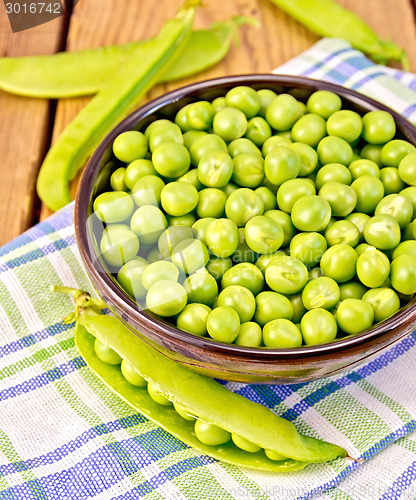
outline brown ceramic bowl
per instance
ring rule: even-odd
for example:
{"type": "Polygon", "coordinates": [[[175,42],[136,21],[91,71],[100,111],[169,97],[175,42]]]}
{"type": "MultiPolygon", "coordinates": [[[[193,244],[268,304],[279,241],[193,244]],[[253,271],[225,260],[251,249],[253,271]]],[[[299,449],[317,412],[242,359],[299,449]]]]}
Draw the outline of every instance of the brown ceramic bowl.
{"type": "Polygon", "coordinates": [[[251,348],[225,344],[189,334],[162,320],[154,317],[142,310],[122,290],[100,259],[91,216],[93,199],[100,193],[109,188],[109,169],[108,162],[111,157],[111,145],[116,136],[129,129],[143,130],[151,122],[158,118],[170,118],[183,106],[196,100],[209,100],[224,95],[229,89],[238,85],[247,85],[256,89],[269,88],[279,93],[288,91],[303,101],[315,90],[331,90],[342,98],[344,108],[352,109],[362,114],[368,111],[379,109],[389,111],[396,120],[398,137],[416,144],[416,128],[401,116],[380,103],[351,90],[332,84],[301,77],[260,74],[228,77],[193,84],[167,94],[141,107],[115,127],[99,146],[88,163],[78,191],[75,209],[75,225],[77,241],[87,272],[96,290],[114,312],[143,340],[164,355],[190,368],[207,375],[233,381],[253,383],[297,383],[331,375],[354,367],[393,345],[415,328],[416,316],[416,299],[414,299],[391,318],[358,335],[347,337],[327,344],[288,349],[251,348]]]}

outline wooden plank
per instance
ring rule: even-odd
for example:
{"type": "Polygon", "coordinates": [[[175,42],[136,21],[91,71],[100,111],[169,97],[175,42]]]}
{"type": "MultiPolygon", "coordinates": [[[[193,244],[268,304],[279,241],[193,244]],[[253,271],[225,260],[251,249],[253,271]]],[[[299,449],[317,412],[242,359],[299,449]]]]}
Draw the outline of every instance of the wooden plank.
{"type": "MultiPolygon", "coordinates": [[[[261,23],[261,29],[245,25],[241,30],[241,43],[239,47],[234,47],[223,62],[199,75],[165,85],[156,86],[148,95],[147,99],[153,98],[167,91],[197,80],[235,74],[259,72],[267,72],[300,53],[317,41],[318,37],[266,0],[212,0],[197,11],[196,26],[201,27],[208,26],[212,21],[225,19],[234,15],[252,16],[261,23]]],[[[71,20],[68,37],[68,50],[78,50],[82,48],[118,43],[154,35],[167,18],[174,15],[183,0],[158,0],[156,9],[154,0],[143,0],[136,2],[125,0],[110,1],[84,0],[77,5],[71,20]]],[[[383,9],[380,8],[379,0],[367,0],[361,3],[354,0],[339,0],[346,6],[361,16],[384,38],[390,37],[398,44],[408,48],[412,67],[416,70],[416,51],[410,49],[416,46],[416,34],[410,0],[383,0],[383,9]]],[[[53,140],[55,140],[63,129],[87,101],[86,99],[67,99],[59,102],[55,122],[53,140]]],[[[43,207],[41,217],[46,217],[50,212],[43,207]]],[[[73,184],[72,191],[74,195],[78,178],[73,184]]]]}
{"type": "MultiPolygon", "coordinates": [[[[0,228],[0,245],[10,240],[31,226],[34,221],[35,191],[34,185],[37,173],[44,154],[45,146],[49,139],[48,129],[49,119],[49,102],[45,100],[31,99],[14,96],[0,92],[0,106],[2,119],[0,121],[0,149],[2,157],[0,169],[1,174],[0,191],[0,228]]],[[[55,52],[59,45],[64,19],[59,18],[41,26],[17,33],[12,33],[3,2],[0,2],[0,56],[14,56],[44,54],[55,52]]]]}

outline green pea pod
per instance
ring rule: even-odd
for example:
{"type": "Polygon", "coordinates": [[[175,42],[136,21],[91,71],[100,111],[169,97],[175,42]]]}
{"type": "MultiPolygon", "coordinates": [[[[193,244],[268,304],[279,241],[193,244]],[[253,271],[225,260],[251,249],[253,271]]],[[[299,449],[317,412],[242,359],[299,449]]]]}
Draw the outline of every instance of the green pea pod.
{"type": "MultiPolygon", "coordinates": [[[[15,94],[31,97],[56,99],[76,96],[96,94],[107,81],[109,75],[114,75],[127,60],[143,61],[147,54],[146,41],[140,40],[121,45],[87,49],[72,53],[66,52],[50,55],[0,58],[0,89],[15,94]]],[[[237,17],[230,20],[213,24],[210,29],[193,31],[188,42],[172,66],[158,78],[158,82],[166,82],[176,80],[202,71],[214,65],[224,58],[230,48],[233,37],[238,27],[244,23],[253,22],[251,18],[237,17]]]]}
{"type": "Polygon", "coordinates": [[[40,198],[48,207],[55,211],[70,203],[69,182],[83,166],[100,141],[132,108],[158,80],[168,67],[182,51],[189,39],[191,32],[196,0],[192,2],[187,1],[187,5],[179,11],[176,17],[166,22],[157,37],[142,44],[143,56],[139,65],[134,58],[126,60],[119,71],[115,73],[93,99],[85,106],[65,129],[49,151],[41,167],[37,181],[37,191],[40,198]]]}
{"type": "Polygon", "coordinates": [[[375,61],[384,64],[390,60],[400,61],[404,69],[409,71],[410,67],[406,52],[391,41],[382,40],[363,20],[354,13],[343,7],[334,0],[270,0],[276,5],[308,28],[319,35],[342,38],[346,40],[355,48],[367,54],[375,61]]]}
{"type": "MultiPolygon", "coordinates": [[[[197,448],[221,460],[239,465],[268,470],[297,470],[309,463],[323,462],[347,456],[347,452],[339,446],[313,438],[300,435],[292,423],[279,417],[267,408],[230,391],[213,379],[194,372],[160,354],[141,340],[118,319],[112,316],[98,314],[84,293],[75,298],[79,312],[76,330],[76,344],[88,365],[110,388],[138,410],[189,445],[197,448]],[[121,358],[129,361],[139,375],[149,382],[157,384],[162,394],[171,401],[184,407],[190,414],[246,439],[261,448],[271,450],[287,458],[281,461],[270,460],[262,450],[254,453],[249,453],[239,449],[231,443],[218,447],[206,446],[195,437],[192,426],[179,418],[171,410],[154,403],[146,391],[130,385],[123,377],[119,366],[106,364],[97,357],[94,351],[95,338],[114,350],[121,358]]],[[[68,290],[55,287],[56,291],[68,292],[68,290]]]]}

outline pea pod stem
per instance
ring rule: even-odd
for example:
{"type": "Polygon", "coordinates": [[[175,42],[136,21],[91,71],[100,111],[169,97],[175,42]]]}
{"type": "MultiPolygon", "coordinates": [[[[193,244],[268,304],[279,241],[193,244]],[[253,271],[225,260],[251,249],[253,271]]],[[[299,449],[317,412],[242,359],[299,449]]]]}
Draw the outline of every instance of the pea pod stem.
{"type": "Polygon", "coordinates": [[[377,62],[384,64],[387,60],[392,60],[401,62],[404,69],[409,70],[409,63],[406,52],[391,41],[382,40],[378,36],[361,18],[351,11],[342,6],[334,0],[270,0],[277,6],[311,30],[319,35],[342,38],[348,41],[355,48],[367,54],[377,62]]]}
{"type": "MultiPolygon", "coordinates": [[[[140,40],[120,45],[86,49],[74,53],[66,52],[50,55],[0,58],[0,89],[14,94],[31,97],[56,99],[96,94],[108,80],[109,75],[113,75],[128,60],[142,61],[146,54],[146,40],[140,40]]],[[[238,27],[246,23],[254,23],[251,18],[236,16],[229,20],[215,23],[208,29],[192,31],[188,42],[174,64],[161,74],[157,82],[161,83],[176,80],[200,72],[217,63],[225,57],[237,32],[238,27]]]]}
{"type": "Polygon", "coordinates": [[[88,104],[80,112],[64,131],[49,151],[41,167],[37,181],[37,191],[40,198],[49,208],[56,211],[70,202],[69,181],[74,178],[77,172],[85,163],[104,135],[137,104],[140,100],[181,52],[189,39],[194,15],[194,7],[181,9],[176,17],[166,22],[157,37],[143,44],[143,58],[140,65],[135,59],[126,60],[120,69],[88,104]]]}

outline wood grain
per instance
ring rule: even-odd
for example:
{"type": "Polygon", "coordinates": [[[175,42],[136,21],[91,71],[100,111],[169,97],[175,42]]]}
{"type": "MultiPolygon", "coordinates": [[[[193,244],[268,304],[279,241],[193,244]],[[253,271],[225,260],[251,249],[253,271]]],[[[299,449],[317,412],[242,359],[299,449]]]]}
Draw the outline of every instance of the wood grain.
{"type": "MultiPolygon", "coordinates": [[[[1,171],[0,194],[0,228],[0,244],[5,243],[31,226],[34,222],[35,208],[35,181],[40,164],[43,158],[46,145],[49,139],[48,132],[50,105],[47,100],[23,98],[0,92],[0,106],[1,112],[0,129],[1,171]]],[[[0,56],[14,56],[43,54],[56,52],[59,44],[63,22],[62,17],[41,26],[17,33],[12,33],[5,10],[4,2],[0,2],[0,56]]]]}
{"type": "MultiPolygon", "coordinates": [[[[194,81],[226,75],[269,71],[305,50],[318,40],[318,37],[276,7],[268,0],[205,0],[203,8],[198,9],[195,23],[197,27],[205,27],[214,21],[226,19],[234,15],[250,16],[258,20],[262,27],[245,26],[240,29],[240,46],[232,48],[226,59],[216,66],[198,75],[165,85],[158,85],[147,95],[146,99],[151,99],[169,90],[185,85],[194,81]]],[[[121,43],[155,35],[165,20],[173,16],[182,3],[182,0],[142,0],[135,2],[128,0],[81,0],[77,5],[71,17],[67,41],[67,50],[72,51],[90,47],[121,43]]],[[[408,50],[412,68],[416,71],[416,31],[412,4],[412,0],[383,0],[381,8],[381,0],[338,0],[345,6],[354,11],[369,23],[382,38],[390,38],[408,50]]],[[[52,140],[55,141],[63,129],[86,103],[89,98],[59,100],[56,114],[52,140]]],[[[30,211],[21,196],[13,198],[27,215],[30,211]]],[[[23,170],[29,171],[30,159],[22,158],[23,170]]],[[[40,218],[45,217],[51,213],[43,207],[40,218]]],[[[33,175],[26,180],[32,184],[32,193],[35,180],[33,175]]],[[[72,185],[72,193],[75,194],[78,177],[72,185]]],[[[3,45],[0,33],[0,50],[3,45]]],[[[22,121],[16,122],[22,127],[22,121]]]]}

